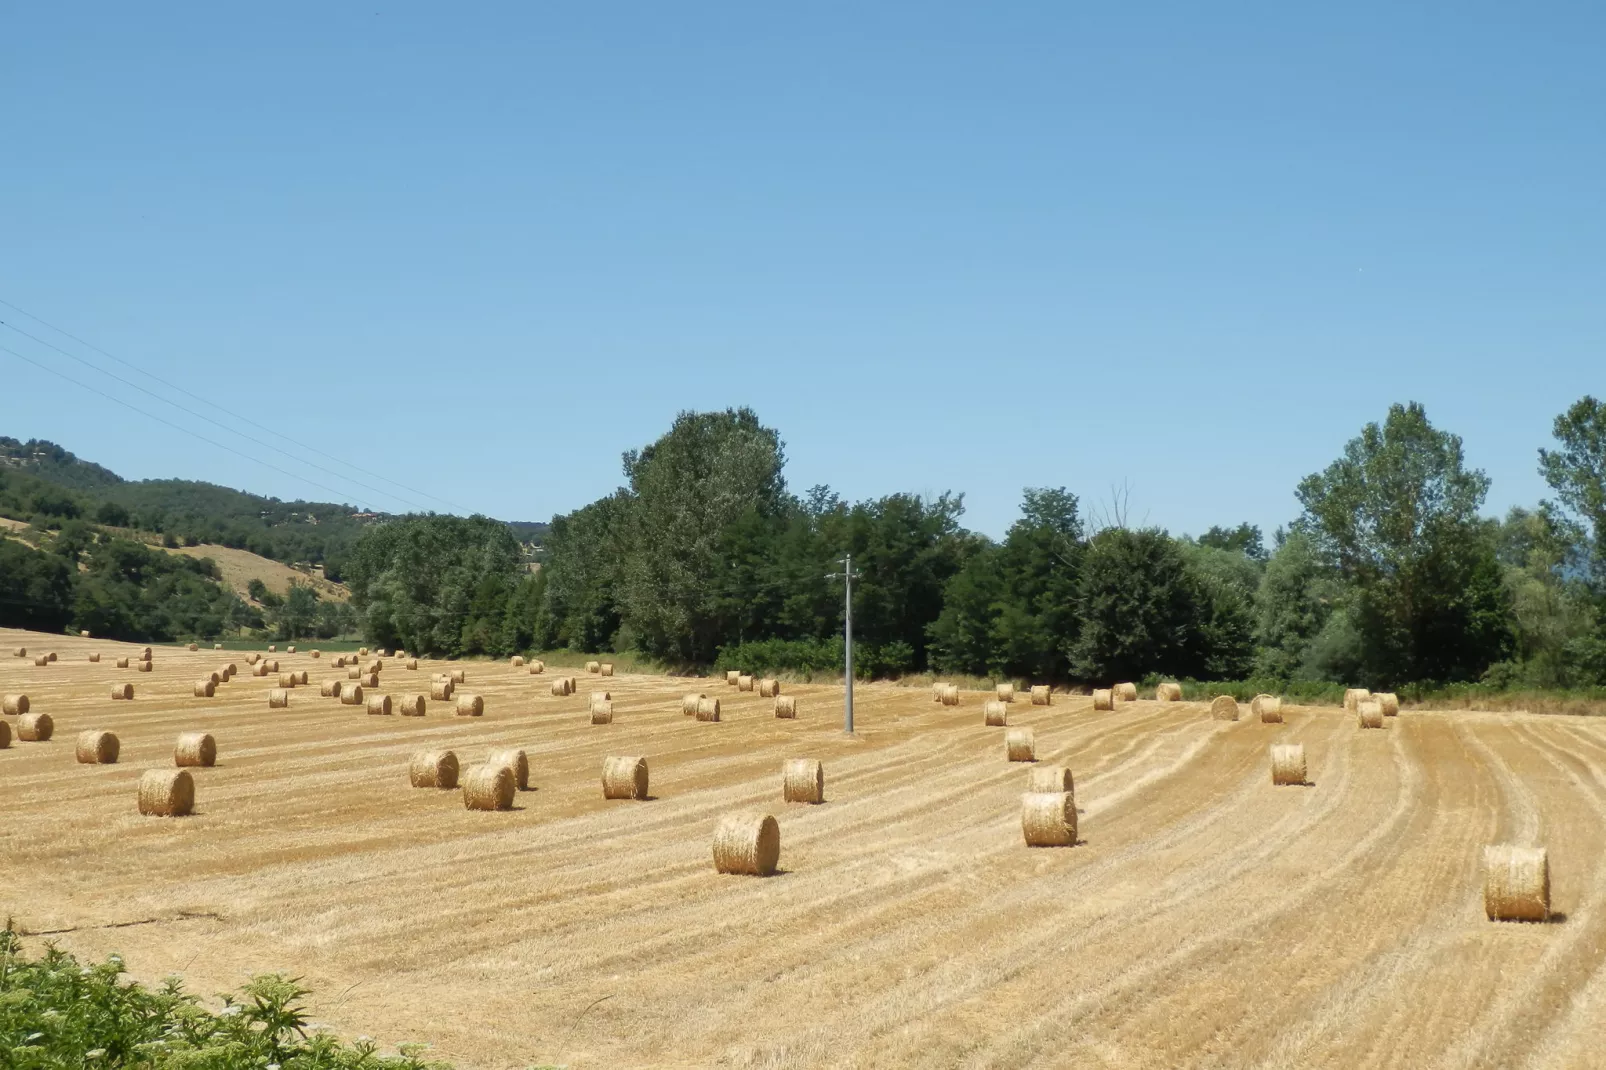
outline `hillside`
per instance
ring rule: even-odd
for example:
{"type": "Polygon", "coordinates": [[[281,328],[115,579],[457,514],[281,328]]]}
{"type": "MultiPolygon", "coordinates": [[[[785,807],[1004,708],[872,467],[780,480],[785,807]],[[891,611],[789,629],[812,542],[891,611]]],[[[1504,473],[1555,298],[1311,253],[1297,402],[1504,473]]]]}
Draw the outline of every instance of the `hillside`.
{"type": "Polygon", "coordinates": [[[173,548],[167,552],[198,559],[211,558],[218,567],[222,582],[242,599],[250,599],[249,586],[252,580],[259,580],[274,594],[282,596],[288,592],[292,582],[312,587],[323,600],[344,602],[350,598],[348,589],[342,584],[329,581],[313,570],[303,571],[243,550],[213,545],[173,548]]]}
{"type": "MultiPolygon", "coordinates": [[[[351,550],[364,529],[391,517],[343,503],[280,500],[201,481],[178,479],[126,480],[103,466],[80,458],[54,442],[0,437],[0,516],[26,522],[39,515],[55,520],[80,519],[155,536],[170,549],[199,546],[231,548],[290,566],[322,566],[330,579],[338,581],[351,550]]],[[[546,523],[521,521],[507,524],[532,558],[548,531],[546,523]]]]}

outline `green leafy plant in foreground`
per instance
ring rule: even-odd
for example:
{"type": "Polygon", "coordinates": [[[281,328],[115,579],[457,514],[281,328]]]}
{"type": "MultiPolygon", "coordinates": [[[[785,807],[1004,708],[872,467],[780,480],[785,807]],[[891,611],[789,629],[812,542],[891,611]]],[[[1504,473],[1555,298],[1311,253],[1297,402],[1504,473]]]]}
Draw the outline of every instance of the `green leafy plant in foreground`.
{"type": "Polygon", "coordinates": [[[405,1046],[395,1055],[381,1055],[373,1042],[361,1037],[351,1044],[317,1032],[307,1019],[305,1001],[309,993],[297,980],[274,974],[257,977],[238,992],[224,997],[221,1010],[208,1011],[173,978],[154,989],[122,979],[123,964],[116,955],[97,965],[82,966],[73,956],[52,947],[31,958],[23,953],[19,935],[9,925],[0,935],[0,1070],[50,1070],[120,1068],[143,1070],[438,1070],[446,1065],[423,1060],[423,1046],[405,1046]]]}

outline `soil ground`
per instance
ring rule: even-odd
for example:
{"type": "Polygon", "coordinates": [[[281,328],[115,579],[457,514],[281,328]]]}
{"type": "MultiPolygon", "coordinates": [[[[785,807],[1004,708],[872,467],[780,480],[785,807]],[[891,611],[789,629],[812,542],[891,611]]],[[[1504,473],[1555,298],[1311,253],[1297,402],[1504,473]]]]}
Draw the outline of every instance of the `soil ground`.
{"type": "MultiPolygon", "coordinates": [[[[1016,698],[1009,721],[1035,728],[1038,760],[1069,765],[1076,776],[1081,842],[1070,849],[1025,848],[1018,823],[1026,767],[1005,761],[1002,729],[982,726],[981,692],[948,709],[924,691],[877,684],[857,689],[858,738],[842,736],[839,687],[798,685],[799,719],[775,720],[770,701],[711,680],[580,675],[577,696],[552,698],[550,680],[501,663],[467,662],[464,690],[485,696],[484,718],[460,718],[433,702],[425,718],[377,717],[317,696],[317,682],[346,674],[304,651],[277,660],[311,675],[285,711],[267,709],[268,680],[243,672],[210,700],[192,698],[193,679],[239,653],[158,648],[151,674],[115,669],[118,643],[0,631],[0,692],[23,691],[56,721],[56,739],[0,752],[0,910],[82,956],[120,952],[139,979],[181,974],[190,990],[210,996],[269,970],[301,976],[317,993],[312,1016],[340,1034],[432,1043],[434,1055],[467,1068],[580,1067],[1600,1067],[1606,1034],[1606,722],[1577,717],[1408,710],[1376,732],[1336,708],[1290,708],[1285,724],[1213,721],[1202,704],[1142,701],[1097,714],[1088,699],[1057,695],[1047,708],[1016,698]],[[509,813],[466,812],[457,792],[409,788],[409,755],[449,746],[467,765],[506,745],[528,750],[532,784],[509,813]],[[1489,923],[1482,912],[1481,847],[1496,842],[1549,845],[1556,920],[1546,924],[1489,923]],[[220,764],[197,772],[198,814],[184,819],[141,818],[134,805],[140,771],[170,765],[178,731],[213,732],[220,764]],[[709,846],[718,817],[736,811],[774,813],[782,831],[781,874],[765,879],[716,875],[709,846]],[[647,756],[652,800],[605,802],[599,787],[604,755],[647,756]],[[826,804],[782,803],[781,761],[801,755],[825,762],[826,804]],[[1305,744],[1311,784],[1273,787],[1266,752],[1273,741],[1305,744]],[[117,731],[123,758],[114,766],[75,765],[73,737],[89,727],[117,731]],[[702,724],[679,712],[688,689],[720,697],[724,720],[702,724]],[[614,723],[590,725],[587,695],[612,691],[614,723]],[[16,645],[60,654],[46,669],[9,655],[16,645]],[[134,701],[110,702],[110,682],[133,682],[134,701]]],[[[390,659],[380,676],[388,693],[427,692],[432,662],[410,671],[390,659]]]]}

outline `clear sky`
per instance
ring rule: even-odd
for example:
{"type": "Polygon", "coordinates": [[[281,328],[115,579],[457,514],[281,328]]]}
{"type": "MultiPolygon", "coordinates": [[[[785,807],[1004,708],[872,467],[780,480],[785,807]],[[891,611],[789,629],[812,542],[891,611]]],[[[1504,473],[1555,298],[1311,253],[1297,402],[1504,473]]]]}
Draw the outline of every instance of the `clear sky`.
{"type": "MultiPolygon", "coordinates": [[[[1133,519],[1188,533],[1249,519],[1270,529],[1298,514],[1292,488],[1394,401],[1419,400],[1493,478],[1490,512],[1543,496],[1535,458],[1557,412],[1606,383],[1606,6],[1595,4],[410,4],[12,4],[0,25],[0,297],[223,408],[178,401],[267,441],[224,409],[432,495],[388,494],[290,460],[154,400],[1,327],[0,344],[293,474],[212,447],[0,352],[0,435],[49,438],[128,477],[193,477],[272,494],[404,509],[411,503],[530,520],[573,509],[618,485],[620,451],[650,442],[681,409],[750,405],[786,439],[793,488],[828,482],[847,498],[963,490],[970,527],[1000,535],[1015,515],[1022,486],[1066,485],[1091,504],[1128,485],[1133,519]]],[[[2,307],[0,317],[165,395],[161,386],[2,307]]]]}

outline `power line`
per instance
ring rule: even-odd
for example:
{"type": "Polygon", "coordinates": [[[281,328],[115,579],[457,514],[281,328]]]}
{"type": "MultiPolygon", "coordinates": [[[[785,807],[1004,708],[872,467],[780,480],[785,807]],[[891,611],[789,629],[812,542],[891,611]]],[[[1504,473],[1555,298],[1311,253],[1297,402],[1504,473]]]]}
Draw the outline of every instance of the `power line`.
{"type": "Polygon", "coordinates": [[[316,482],[304,476],[251,456],[157,415],[141,409],[120,398],[74,379],[62,372],[5,346],[0,346],[0,350],[73,384],[125,407],[141,415],[192,436],[208,444],[338,496],[344,496],[346,492],[316,482]]]}
{"type": "Polygon", "coordinates": [[[162,396],[138,384],[100,367],[64,349],[0,319],[0,325],[74,360],[95,371],[161,402],[256,444],[289,458],[299,464],[303,464],[349,482],[381,496],[428,511],[419,503],[354,479],[341,473],[296,456],[274,445],[235,429],[221,422],[162,396]]]}
{"type": "MultiPolygon", "coordinates": [[[[242,415],[223,408],[208,399],[195,394],[148,371],[131,362],[82,339],[30,312],[0,297],[0,304],[60,334],[89,349],[136,371],[189,398],[214,407],[235,419],[292,443],[302,449],[402,489],[448,506],[459,512],[468,512],[465,508],[451,501],[410,486],[337,457],[242,415]]],[[[26,333],[10,324],[4,324],[19,333],[26,333]]],[[[294,458],[301,463],[311,463],[299,458],[294,458]]],[[[350,480],[360,486],[365,485],[350,480]]]]}

